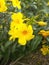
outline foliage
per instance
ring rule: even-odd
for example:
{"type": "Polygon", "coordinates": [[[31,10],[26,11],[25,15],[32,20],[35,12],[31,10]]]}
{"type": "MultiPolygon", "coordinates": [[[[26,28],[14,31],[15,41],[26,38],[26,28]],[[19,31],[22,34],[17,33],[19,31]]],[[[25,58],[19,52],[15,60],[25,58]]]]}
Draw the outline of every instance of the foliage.
{"type": "MultiPolygon", "coordinates": [[[[48,46],[48,52],[46,50],[45,55],[48,53],[49,54],[49,3],[48,5],[49,0],[28,0],[24,1],[26,0],[21,0],[21,2],[19,1],[18,0],[18,6],[16,5],[14,6],[16,6],[15,8],[12,4],[12,1],[13,1],[14,1],[14,4],[15,3],[17,3],[17,2],[16,2],[15,1],[16,0],[11,0],[11,1],[9,0],[3,0],[6,4],[7,5],[3,4],[7,7],[7,10],[5,11],[3,10],[2,12],[2,7],[0,7],[1,11],[0,12],[0,63],[1,61],[0,65],[5,65],[11,62],[16,60],[18,58],[31,52],[33,52],[39,48],[40,50],[40,48],[43,49],[43,44],[44,45],[46,45],[44,47],[48,46]],[[24,38],[23,35],[22,37],[19,37],[22,36],[20,35],[17,37],[19,38],[15,38],[15,40],[9,40],[9,39],[11,35],[8,34],[9,30],[10,32],[10,26],[12,21],[13,23],[12,19],[11,15],[12,17],[13,13],[16,13],[17,14],[19,12],[23,13],[23,18],[22,16],[23,24],[24,22],[27,26],[25,27],[27,27],[27,31],[29,32],[28,29],[27,25],[28,27],[30,24],[33,32],[34,33],[30,34],[31,32],[28,34],[32,35],[36,36],[30,39],[25,39],[25,40],[27,41],[25,45],[22,45],[18,43],[18,39],[20,39],[21,38],[23,37],[23,39],[24,42],[24,38]],[[42,31],[41,33],[41,30],[44,30],[45,32],[42,31]],[[45,24],[46,22],[46,26],[45,24]],[[42,25],[39,25],[40,24],[42,25]]],[[[21,19],[20,18],[22,17],[20,16],[18,17],[20,22],[21,19]]],[[[15,20],[15,18],[18,18],[16,17],[14,17],[14,22],[15,20]]],[[[14,28],[12,28],[12,30],[16,29],[14,28]]],[[[0,2],[1,4],[2,0],[0,2]]],[[[13,26],[15,24],[11,25],[13,26]]],[[[23,28],[22,24],[20,27],[22,26],[23,28]]],[[[22,28],[18,29],[20,30],[22,28]]],[[[13,31],[11,32],[15,33],[13,31]]],[[[19,34],[21,33],[18,32],[18,33],[19,34]]],[[[16,23],[15,26],[16,28],[16,23]]],[[[25,38],[27,37],[25,36],[25,37],[25,38]]],[[[45,50],[41,50],[43,51],[45,50]]],[[[28,36],[30,35],[27,35],[28,36]]]]}

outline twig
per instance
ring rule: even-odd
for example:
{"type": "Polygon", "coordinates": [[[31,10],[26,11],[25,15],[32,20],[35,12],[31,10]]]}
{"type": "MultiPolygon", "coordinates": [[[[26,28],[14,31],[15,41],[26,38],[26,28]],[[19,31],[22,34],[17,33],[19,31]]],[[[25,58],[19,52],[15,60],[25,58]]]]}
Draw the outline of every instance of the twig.
{"type": "Polygon", "coordinates": [[[23,56],[24,58],[24,55],[20,57],[13,62],[10,63],[10,65],[13,65],[17,63],[15,62],[18,62],[23,56]]]}

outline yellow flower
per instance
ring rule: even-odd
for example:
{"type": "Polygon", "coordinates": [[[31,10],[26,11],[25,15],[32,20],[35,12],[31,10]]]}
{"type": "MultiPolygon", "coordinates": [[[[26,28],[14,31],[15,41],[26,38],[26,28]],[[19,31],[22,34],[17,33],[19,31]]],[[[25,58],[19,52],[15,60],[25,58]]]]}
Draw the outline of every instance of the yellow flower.
{"type": "Polygon", "coordinates": [[[48,46],[43,45],[41,49],[43,55],[49,54],[48,53],[49,49],[48,46]]]}
{"type": "Polygon", "coordinates": [[[14,28],[10,30],[9,31],[8,33],[10,36],[9,40],[13,40],[14,41],[17,37],[18,39],[18,30],[14,28]]]}
{"type": "Polygon", "coordinates": [[[49,31],[41,30],[40,31],[38,34],[40,34],[45,37],[49,36],[49,31]]]}
{"type": "Polygon", "coordinates": [[[32,27],[31,25],[28,25],[24,23],[22,23],[22,25],[21,23],[17,29],[17,27],[14,23],[14,27],[11,27],[11,28],[8,33],[10,36],[9,40],[16,40],[14,39],[18,38],[18,43],[21,45],[26,45],[26,42],[34,38],[32,27]]]}
{"type": "Polygon", "coordinates": [[[32,39],[33,37],[34,39],[34,35],[32,35],[33,33],[32,26],[30,25],[27,26],[26,24],[22,24],[18,30],[19,32],[18,31],[19,36],[18,39],[18,43],[21,45],[26,45],[26,42],[32,39]]]}
{"type": "Polygon", "coordinates": [[[13,13],[12,17],[11,15],[12,20],[17,20],[17,19],[21,20],[23,18],[23,14],[20,12],[16,13],[13,13]]]}
{"type": "Polygon", "coordinates": [[[0,12],[5,12],[7,9],[6,5],[5,0],[0,0],[0,12]]]}
{"type": "Polygon", "coordinates": [[[40,21],[36,23],[39,24],[37,25],[43,26],[47,25],[47,22],[40,21]]]}
{"type": "Polygon", "coordinates": [[[21,9],[21,2],[18,0],[9,0],[12,1],[13,6],[19,8],[17,9],[21,9]]]}
{"type": "Polygon", "coordinates": [[[19,12],[16,14],[17,13],[13,13],[12,17],[11,15],[12,20],[10,25],[10,29],[13,29],[13,27],[17,28],[23,23],[24,19],[23,18],[23,14],[19,12]]]}

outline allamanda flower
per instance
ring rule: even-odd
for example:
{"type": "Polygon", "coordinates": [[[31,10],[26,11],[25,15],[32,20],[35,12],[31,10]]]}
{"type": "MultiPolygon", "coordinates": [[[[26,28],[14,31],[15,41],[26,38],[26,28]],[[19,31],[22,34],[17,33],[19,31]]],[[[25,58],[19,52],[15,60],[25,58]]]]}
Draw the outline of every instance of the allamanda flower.
{"type": "Polygon", "coordinates": [[[44,30],[40,30],[39,34],[40,34],[45,37],[49,36],[49,30],[47,31],[44,30]]]}
{"type": "Polygon", "coordinates": [[[49,47],[44,45],[43,45],[41,49],[43,55],[45,55],[49,53],[49,47]]]}
{"type": "Polygon", "coordinates": [[[17,13],[13,13],[12,17],[11,15],[12,20],[10,25],[10,29],[13,29],[13,27],[17,28],[24,22],[23,15],[23,14],[19,12],[17,13]]]}
{"type": "Polygon", "coordinates": [[[21,2],[18,0],[9,0],[12,1],[13,6],[19,8],[17,9],[21,9],[21,2]]]}
{"type": "Polygon", "coordinates": [[[36,23],[40,26],[43,26],[47,25],[47,22],[40,21],[36,23]]]}
{"type": "Polygon", "coordinates": [[[0,12],[5,12],[7,9],[6,5],[5,0],[0,0],[0,12]]]}
{"type": "Polygon", "coordinates": [[[15,41],[16,38],[18,38],[18,30],[14,28],[10,30],[9,31],[8,33],[10,36],[9,40],[11,40],[15,41]]]}
{"type": "Polygon", "coordinates": [[[18,39],[18,43],[21,45],[26,45],[26,42],[34,38],[32,26],[30,25],[26,26],[28,25],[24,23],[25,24],[22,24],[18,30],[19,31],[18,34],[19,34],[18,39]]]}

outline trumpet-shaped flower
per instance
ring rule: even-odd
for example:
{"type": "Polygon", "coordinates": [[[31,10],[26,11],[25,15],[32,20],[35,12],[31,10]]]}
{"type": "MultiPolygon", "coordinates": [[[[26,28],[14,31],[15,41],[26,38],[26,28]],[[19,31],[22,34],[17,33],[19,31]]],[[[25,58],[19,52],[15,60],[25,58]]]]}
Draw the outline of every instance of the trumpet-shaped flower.
{"type": "Polygon", "coordinates": [[[44,45],[43,45],[41,49],[43,55],[45,55],[49,53],[49,47],[44,45]]]}
{"type": "Polygon", "coordinates": [[[37,25],[43,26],[47,25],[47,22],[40,21],[36,23],[39,24],[37,25]]]}
{"type": "Polygon", "coordinates": [[[18,30],[19,30],[19,32],[18,43],[21,45],[26,45],[26,42],[34,38],[32,27],[33,26],[29,25],[27,26],[26,24],[22,24],[18,30]]]}
{"type": "Polygon", "coordinates": [[[7,9],[6,5],[5,0],[0,0],[0,12],[5,12],[7,9]]]}
{"type": "Polygon", "coordinates": [[[10,30],[9,31],[8,33],[10,36],[9,40],[13,40],[11,39],[15,40],[17,37],[18,39],[18,33],[17,29],[14,28],[10,30]]]}
{"type": "Polygon", "coordinates": [[[19,12],[17,13],[13,13],[12,17],[11,15],[12,20],[10,25],[10,29],[14,27],[17,28],[23,23],[24,19],[23,18],[23,14],[19,12]]]}
{"type": "Polygon", "coordinates": [[[49,31],[42,30],[38,33],[45,37],[49,36],[49,31]]]}
{"type": "Polygon", "coordinates": [[[9,0],[12,1],[13,6],[19,8],[17,9],[21,9],[21,2],[18,0],[9,0]]]}

